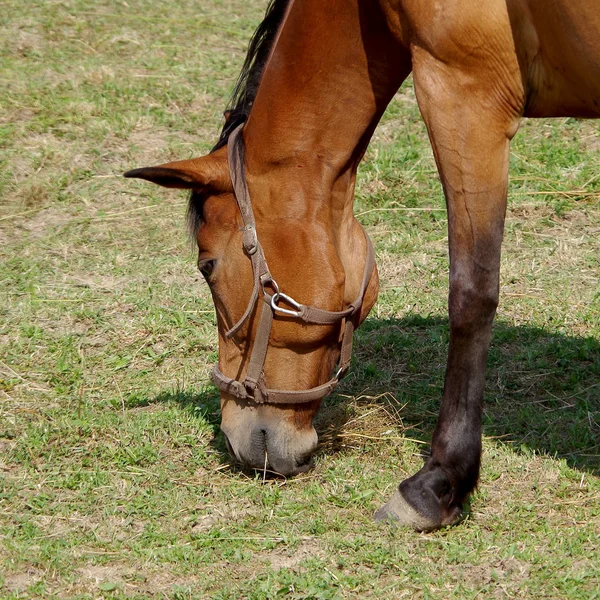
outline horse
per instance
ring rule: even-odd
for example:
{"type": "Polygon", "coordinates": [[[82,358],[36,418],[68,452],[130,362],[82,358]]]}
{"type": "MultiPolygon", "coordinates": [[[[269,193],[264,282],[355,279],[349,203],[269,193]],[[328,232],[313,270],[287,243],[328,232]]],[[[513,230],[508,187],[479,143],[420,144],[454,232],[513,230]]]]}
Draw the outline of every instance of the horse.
{"type": "Polygon", "coordinates": [[[443,394],[428,458],[419,471],[402,482],[374,517],[426,531],[457,523],[479,478],[485,366],[499,294],[499,266],[506,208],[510,143],[523,117],[600,117],[600,14],[596,0],[539,0],[375,0],[272,0],[253,38],[219,140],[208,156],[133,170],[125,174],[168,187],[191,190],[189,215],[198,246],[198,266],[210,286],[217,317],[220,356],[212,378],[220,392],[223,433],[230,453],[244,465],[289,476],[307,470],[318,439],[312,422],[324,396],[332,391],[349,366],[353,331],[362,323],[377,299],[378,279],[370,240],[352,213],[357,168],[383,111],[411,71],[416,97],[429,137],[446,198],[450,268],[449,301],[450,339],[443,394]]]}

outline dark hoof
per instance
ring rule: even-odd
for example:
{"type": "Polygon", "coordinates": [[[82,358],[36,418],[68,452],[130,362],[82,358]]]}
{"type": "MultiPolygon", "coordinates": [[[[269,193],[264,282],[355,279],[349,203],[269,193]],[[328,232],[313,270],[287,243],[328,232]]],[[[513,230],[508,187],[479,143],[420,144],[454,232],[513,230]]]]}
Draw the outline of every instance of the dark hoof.
{"type": "Polygon", "coordinates": [[[419,532],[429,532],[445,526],[453,525],[461,520],[462,512],[458,507],[449,513],[444,519],[439,521],[428,518],[416,511],[404,498],[397,489],[388,502],[375,513],[374,517],[377,522],[390,521],[396,525],[411,527],[419,532]]]}

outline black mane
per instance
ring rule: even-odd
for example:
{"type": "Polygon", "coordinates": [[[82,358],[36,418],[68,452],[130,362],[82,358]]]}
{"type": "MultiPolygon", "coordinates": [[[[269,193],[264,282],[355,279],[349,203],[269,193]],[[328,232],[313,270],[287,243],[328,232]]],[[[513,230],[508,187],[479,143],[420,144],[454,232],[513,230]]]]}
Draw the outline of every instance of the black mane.
{"type": "Polygon", "coordinates": [[[239,125],[247,120],[257,93],[263,70],[271,52],[278,31],[282,23],[288,7],[292,0],[271,0],[267,8],[264,18],[252,36],[241,72],[232,92],[226,112],[227,118],[213,151],[226,145],[230,133],[239,125]]]}
{"type": "MultiPolygon", "coordinates": [[[[263,71],[275,41],[276,36],[282,23],[288,7],[293,0],[270,0],[264,18],[252,36],[241,72],[232,92],[225,112],[227,116],[218,140],[212,150],[212,152],[226,145],[230,134],[235,128],[247,120],[258,90],[263,71]]],[[[202,208],[205,198],[205,193],[192,191],[188,207],[188,219],[191,232],[194,238],[202,219],[202,208]]]]}

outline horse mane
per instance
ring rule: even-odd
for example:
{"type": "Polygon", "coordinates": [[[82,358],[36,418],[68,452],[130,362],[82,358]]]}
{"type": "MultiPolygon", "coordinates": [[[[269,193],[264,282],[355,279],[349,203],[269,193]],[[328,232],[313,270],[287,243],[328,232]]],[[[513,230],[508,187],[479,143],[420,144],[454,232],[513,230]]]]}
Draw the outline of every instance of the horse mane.
{"type": "Polygon", "coordinates": [[[265,17],[252,36],[242,69],[229,100],[226,112],[227,117],[219,138],[212,151],[216,150],[227,144],[228,137],[233,130],[247,119],[256,96],[263,71],[272,49],[278,32],[282,23],[288,7],[292,0],[271,0],[266,10],[265,17]]]}
{"type": "MultiPolygon", "coordinates": [[[[257,94],[263,71],[288,8],[293,0],[270,0],[265,13],[265,17],[259,25],[251,38],[241,72],[230,96],[225,113],[226,119],[217,142],[211,150],[214,151],[226,145],[230,134],[238,126],[247,121],[252,106],[257,94]]],[[[206,196],[201,192],[192,191],[188,207],[188,219],[191,232],[194,238],[202,219],[202,207],[206,196]]]]}

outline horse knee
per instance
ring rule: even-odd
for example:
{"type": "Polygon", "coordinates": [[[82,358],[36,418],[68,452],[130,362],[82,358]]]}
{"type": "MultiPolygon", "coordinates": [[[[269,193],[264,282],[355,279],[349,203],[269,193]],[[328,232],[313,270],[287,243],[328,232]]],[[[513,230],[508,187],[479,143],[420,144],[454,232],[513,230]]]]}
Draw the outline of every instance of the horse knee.
{"type": "Polygon", "coordinates": [[[497,285],[472,285],[456,284],[451,287],[449,299],[449,312],[451,329],[454,333],[470,335],[490,325],[494,318],[498,304],[499,295],[497,285]]]}

